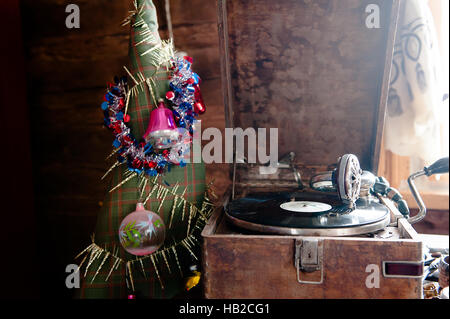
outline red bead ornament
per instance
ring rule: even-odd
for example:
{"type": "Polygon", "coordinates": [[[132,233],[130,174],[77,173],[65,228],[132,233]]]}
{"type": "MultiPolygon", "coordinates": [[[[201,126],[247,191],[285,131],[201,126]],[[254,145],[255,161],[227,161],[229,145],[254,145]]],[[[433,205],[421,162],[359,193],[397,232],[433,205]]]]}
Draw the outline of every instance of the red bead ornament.
{"type": "Polygon", "coordinates": [[[172,100],[175,98],[175,93],[172,91],[168,91],[166,94],[166,99],[171,101],[172,100]]]}
{"type": "Polygon", "coordinates": [[[131,300],[137,299],[136,298],[136,296],[132,294],[130,294],[129,296],[128,294],[128,299],[131,300]]]}
{"type": "Polygon", "coordinates": [[[144,164],[144,168],[147,169],[151,169],[156,167],[158,165],[154,162],[145,161],[144,164]]]}
{"type": "Polygon", "coordinates": [[[202,114],[206,112],[206,110],[205,105],[199,102],[195,102],[194,105],[194,111],[199,114],[202,114]]]}
{"type": "Polygon", "coordinates": [[[142,161],[141,161],[137,159],[135,159],[132,163],[132,165],[134,168],[141,169],[143,164],[142,161]]]}
{"type": "Polygon", "coordinates": [[[206,112],[206,106],[203,100],[199,85],[197,84],[198,85],[194,85],[195,93],[194,91],[195,101],[196,101],[194,104],[194,111],[199,114],[202,114],[206,112]]]}
{"type": "Polygon", "coordinates": [[[192,64],[193,62],[193,58],[189,56],[184,56],[184,59],[190,63],[192,64]]]}
{"type": "Polygon", "coordinates": [[[130,114],[129,116],[128,114],[124,116],[124,122],[127,123],[130,121],[130,114]]]}

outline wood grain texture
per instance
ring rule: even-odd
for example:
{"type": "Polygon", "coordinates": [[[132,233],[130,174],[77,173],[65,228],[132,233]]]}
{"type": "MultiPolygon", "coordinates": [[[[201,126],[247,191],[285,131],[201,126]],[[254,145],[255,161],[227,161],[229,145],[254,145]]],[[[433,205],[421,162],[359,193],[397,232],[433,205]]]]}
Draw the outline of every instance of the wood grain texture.
{"type": "MultiPolygon", "coordinates": [[[[383,261],[422,261],[422,243],[416,240],[393,238],[387,240],[367,238],[338,238],[322,237],[323,246],[324,281],[322,285],[308,285],[298,283],[294,259],[295,239],[301,237],[235,233],[226,228],[221,209],[217,210],[210,223],[203,232],[204,240],[203,253],[205,296],[212,299],[228,298],[257,299],[320,299],[325,298],[352,299],[385,298],[390,299],[407,298],[421,298],[422,283],[420,278],[387,278],[380,275],[380,288],[368,289],[365,284],[368,274],[366,270],[367,265],[374,264],[382,268],[383,261]]],[[[320,274],[316,272],[311,274],[301,273],[302,280],[320,280],[320,274]]]]}
{"type": "Polygon", "coordinates": [[[395,16],[392,12],[392,1],[304,1],[286,0],[271,2],[260,0],[246,1],[242,0],[232,1],[221,0],[219,7],[222,42],[223,56],[228,56],[223,73],[223,80],[230,83],[223,88],[228,90],[226,106],[235,127],[278,128],[279,136],[279,154],[295,151],[298,165],[329,165],[344,153],[353,153],[359,157],[362,167],[369,170],[376,169],[377,163],[374,159],[378,152],[382,127],[380,123],[387,98],[386,91],[390,57],[392,53],[393,34],[389,28],[395,16]],[[365,23],[365,8],[370,2],[379,5],[382,28],[369,30],[365,23]]]}

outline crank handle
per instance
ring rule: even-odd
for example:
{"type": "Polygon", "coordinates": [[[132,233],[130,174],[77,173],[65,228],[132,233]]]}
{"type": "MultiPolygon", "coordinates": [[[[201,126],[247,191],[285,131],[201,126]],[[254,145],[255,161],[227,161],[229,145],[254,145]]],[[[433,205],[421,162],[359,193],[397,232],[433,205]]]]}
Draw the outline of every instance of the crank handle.
{"type": "Polygon", "coordinates": [[[412,224],[416,223],[424,219],[426,215],[426,207],[415,185],[414,180],[421,176],[431,176],[435,174],[441,174],[449,172],[449,158],[447,157],[439,160],[434,163],[428,167],[426,167],[421,171],[415,173],[408,177],[408,183],[412,194],[419,207],[419,213],[412,217],[408,218],[409,223],[412,224]]]}

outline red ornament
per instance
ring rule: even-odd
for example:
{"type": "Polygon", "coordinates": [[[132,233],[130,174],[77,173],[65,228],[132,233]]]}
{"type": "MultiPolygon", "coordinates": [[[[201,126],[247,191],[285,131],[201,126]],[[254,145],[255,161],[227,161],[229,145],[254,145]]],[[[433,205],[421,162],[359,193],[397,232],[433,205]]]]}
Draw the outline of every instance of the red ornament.
{"type": "Polygon", "coordinates": [[[130,294],[129,296],[128,294],[128,299],[131,300],[137,299],[136,298],[136,296],[132,294],[130,294]]]}
{"type": "Polygon", "coordinates": [[[134,159],[133,163],[132,161],[132,166],[135,168],[139,169],[142,168],[143,162],[138,159],[134,159]]]}
{"type": "Polygon", "coordinates": [[[202,114],[206,112],[206,106],[203,100],[199,85],[197,84],[198,85],[194,85],[195,92],[194,93],[195,100],[196,102],[194,104],[194,111],[199,114],[202,114]]]}
{"type": "Polygon", "coordinates": [[[145,161],[144,163],[144,167],[145,169],[149,169],[153,168],[157,166],[155,162],[153,162],[145,161]]]}
{"type": "Polygon", "coordinates": [[[193,62],[193,58],[189,56],[184,56],[184,59],[190,63],[192,64],[193,62]]]}
{"type": "Polygon", "coordinates": [[[174,99],[175,95],[176,94],[172,91],[168,91],[166,94],[166,99],[171,101],[172,100],[174,99]]]}
{"type": "Polygon", "coordinates": [[[194,111],[199,114],[202,114],[206,112],[206,108],[205,105],[199,102],[195,102],[194,105],[194,111]]]}
{"type": "Polygon", "coordinates": [[[124,122],[127,123],[130,121],[130,114],[129,116],[128,114],[124,116],[124,122]]]}

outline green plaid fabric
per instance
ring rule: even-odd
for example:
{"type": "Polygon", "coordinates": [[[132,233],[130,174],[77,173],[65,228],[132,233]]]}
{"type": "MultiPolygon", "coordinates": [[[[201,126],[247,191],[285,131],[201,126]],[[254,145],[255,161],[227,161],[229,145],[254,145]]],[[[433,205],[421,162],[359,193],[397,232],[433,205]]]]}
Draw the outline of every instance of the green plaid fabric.
{"type": "MultiPolygon", "coordinates": [[[[95,234],[95,244],[112,252],[115,247],[119,247],[119,256],[123,259],[128,261],[136,258],[125,251],[120,245],[118,233],[120,224],[123,218],[135,210],[139,197],[138,179],[134,178],[112,193],[107,194],[98,218],[95,234]]],[[[151,262],[148,258],[143,263],[144,273],[139,266],[133,270],[133,280],[136,293],[139,298],[170,298],[180,293],[184,288],[184,281],[173,258],[169,259],[170,271],[163,260],[158,260],[157,265],[164,287],[162,288],[151,262]]],[[[89,267],[79,293],[79,298],[126,298],[130,291],[127,287],[125,264],[120,264],[117,270],[113,271],[108,281],[104,281],[113,265],[113,259],[108,258],[98,274],[96,274],[102,260],[97,260],[89,267]]],[[[188,201],[197,203],[196,207],[201,207],[206,187],[205,182],[205,169],[203,164],[189,164],[185,167],[175,167],[170,172],[158,178],[160,183],[170,188],[179,183],[178,195],[187,187],[185,197],[188,201]]],[[[187,233],[187,211],[183,220],[183,211],[182,206],[175,211],[172,227],[168,229],[170,214],[173,202],[173,196],[167,195],[160,210],[158,211],[161,201],[154,193],[146,205],[146,209],[156,212],[164,219],[166,226],[166,244],[183,239],[187,233]]],[[[131,119],[130,125],[133,134],[137,139],[143,135],[148,125],[150,112],[154,104],[149,92],[140,90],[138,95],[130,99],[129,112],[131,119]]],[[[147,77],[152,76],[156,71],[150,60],[140,54],[152,47],[151,43],[138,46],[134,45],[143,38],[136,29],[131,28],[129,56],[130,60],[130,70],[137,80],[136,74],[140,71],[147,77]]],[[[151,0],[139,0],[138,5],[145,5],[145,11],[144,18],[154,33],[155,37],[159,38],[155,6],[151,0]]],[[[167,73],[163,72],[157,75],[157,98],[164,97],[168,89],[167,73]]],[[[179,248],[177,251],[180,265],[182,265],[184,274],[188,273],[187,268],[193,263],[193,259],[185,249],[179,248]]],[[[127,169],[124,164],[113,171],[110,189],[121,182],[127,169]]],[[[151,189],[152,185],[146,185],[146,195],[151,189]]],[[[133,81],[129,79],[130,86],[134,85],[133,81]]],[[[82,278],[84,273],[82,269],[82,278]]]]}

